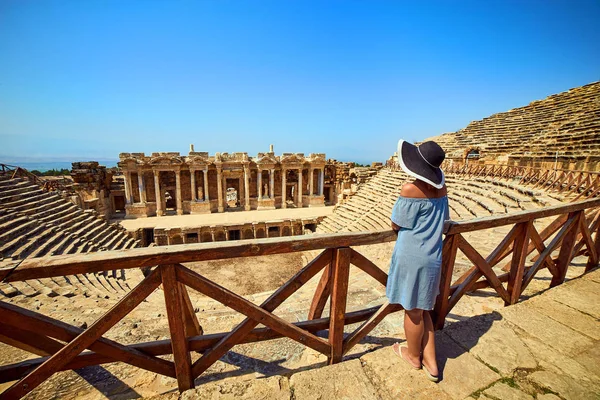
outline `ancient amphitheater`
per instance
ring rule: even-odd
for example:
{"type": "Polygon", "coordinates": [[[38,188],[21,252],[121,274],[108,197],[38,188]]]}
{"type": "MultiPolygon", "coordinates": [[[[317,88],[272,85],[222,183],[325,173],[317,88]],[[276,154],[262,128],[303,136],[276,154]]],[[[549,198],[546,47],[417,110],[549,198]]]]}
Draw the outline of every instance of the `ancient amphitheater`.
{"type": "MultiPolygon", "coordinates": [[[[358,180],[349,194],[342,185],[328,193],[337,195],[333,211],[319,220],[314,233],[292,236],[292,231],[258,239],[193,242],[175,245],[142,247],[134,235],[96,211],[75,205],[62,190],[49,190],[24,170],[3,166],[0,175],[0,319],[0,398],[190,398],[303,399],[332,398],[390,399],[401,398],[569,399],[594,398],[600,391],[599,323],[600,175],[597,171],[600,145],[600,83],[593,83],[475,122],[458,132],[435,137],[451,155],[445,167],[452,219],[445,234],[441,292],[434,310],[443,381],[435,386],[393,356],[389,345],[403,339],[401,309],[385,301],[386,272],[395,237],[388,227],[391,210],[407,177],[390,159],[387,167],[358,180]]],[[[278,203],[287,199],[277,200],[272,180],[256,201],[278,203]]],[[[317,195],[323,196],[323,174],[313,174],[317,195]]],[[[301,206],[311,202],[292,190],[287,197],[301,206]]],[[[223,198],[210,194],[216,212],[223,211],[223,198]]],[[[126,183],[113,190],[134,198],[126,183]]],[[[179,203],[177,211],[205,206],[179,203]]],[[[246,203],[250,208],[252,192],[246,191],[246,203]]]]}

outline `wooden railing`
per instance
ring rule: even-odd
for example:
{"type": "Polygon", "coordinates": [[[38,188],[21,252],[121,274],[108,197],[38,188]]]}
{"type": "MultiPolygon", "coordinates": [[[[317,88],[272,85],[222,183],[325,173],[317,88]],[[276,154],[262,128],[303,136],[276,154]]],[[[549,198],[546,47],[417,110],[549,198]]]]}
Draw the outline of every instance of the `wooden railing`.
{"type": "Polygon", "coordinates": [[[574,201],[584,198],[589,198],[600,197],[600,172],[556,169],[548,169],[535,167],[515,166],[500,164],[474,164],[468,165],[455,164],[445,167],[444,172],[447,174],[484,177],[493,177],[503,179],[519,179],[518,184],[524,184],[531,185],[535,188],[539,188],[549,191],[553,191],[567,195],[572,194],[576,195],[574,201]]]}
{"type": "Polygon", "coordinates": [[[35,184],[39,185],[43,190],[48,191],[65,191],[72,192],[72,188],[69,187],[59,180],[42,180],[37,176],[26,169],[16,166],[0,163],[0,175],[9,175],[11,180],[17,177],[21,177],[26,179],[35,184]]]}
{"type": "MultiPolygon", "coordinates": [[[[58,371],[118,361],[160,374],[176,378],[180,392],[193,387],[194,380],[235,345],[287,337],[326,355],[330,363],[336,363],[390,313],[400,310],[400,306],[384,302],[381,306],[346,313],[350,266],[354,265],[385,286],[387,274],[352,247],[395,241],[396,235],[391,231],[316,235],[146,248],[25,260],[16,267],[0,269],[0,280],[11,282],[114,270],[152,267],[144,280],[99,319],[84,330],[12,304],[0,302],[0,341],[42,357],[0,367],[0,382],[17,381],[0,395],[3,400],[22,397],[58,371]],[[288,253],[307,250],[323,250],[320,254],[297,273],[259,306],[182,265],[187,262],[288,253]],[[123,345],[103,337],[108,330],[133,310],[162,283],[171,340],[123,345]],[[204,335],[187,292],[191,288],[245,315],[246,319],[229,332],[204,335]],[[320,279],[316,287],[306,321],[290,323],[274,314],[278,306],[320,272],[320,279]],[[344,325],[363,323],[349,335],[344,336],[344,325]],[[321,318],[328,298],[330,302],[329,318],[321,318]],[[202,356],[192,364],[190,351],[202,352],[202,356]],[[173,362],[156,357],[173,353],[173,362]],[[322,330],[328,330],[327,339],[315,334],[322,330]]],[[[507,304],[514,304],[539,270],[547,267],[552,275],[551,286],[560,284],[573,257],[588,254],[586,271],[597,266],[600,249],[600,198],[563,206],[460,222],[449,222],[443,245],[442,280],[434,314],[436,328],[442,328],[446,316],[466,292],[491,286],[507,304]],[[485,259],[465,238],[463,234],[512,224],[512,228],[493,251],[485,259]],[[458,250],[473,263],[473,267],[452,283],[452,276],[458,250]],[[553,216],[557,218],[539,234],[533,224],[534,220],[553,216]],[[504,274],[497,275],[492,268],[511,255],[504,274]],[[528,267],[526,260],[532,251],[538,252],[528,267]],[[558,258],[550,257],[558,249],[558,258]]]]}

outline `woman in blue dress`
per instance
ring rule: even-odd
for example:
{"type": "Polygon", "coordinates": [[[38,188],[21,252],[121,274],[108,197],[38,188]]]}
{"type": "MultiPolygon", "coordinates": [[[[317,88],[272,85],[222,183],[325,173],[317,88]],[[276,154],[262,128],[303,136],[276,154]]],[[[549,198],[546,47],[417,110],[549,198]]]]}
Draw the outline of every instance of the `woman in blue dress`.
{"type": "Polygon", "coordinates": [[[398,146],[398,158],[400,165],[405,172],[416,179],[412,182],[404,185],[392,212],[391,225],[398,235],[392,256],[386,290],[389,303],[400,304],[405,310],[404,326],[407,346],[401,346],[397,343],[392,346],[393,351],[416,369],[423,369],[428,379],[437,382],[439,373],[436,358],[433,323],[429,311],[433,309],[439,290],[442,255],[442,236],[444,221],[449,219],[448,203],[444,175],[440,167],[446,155],[437,142],[424,142],[418,147],[400,139],[398,146]]]}

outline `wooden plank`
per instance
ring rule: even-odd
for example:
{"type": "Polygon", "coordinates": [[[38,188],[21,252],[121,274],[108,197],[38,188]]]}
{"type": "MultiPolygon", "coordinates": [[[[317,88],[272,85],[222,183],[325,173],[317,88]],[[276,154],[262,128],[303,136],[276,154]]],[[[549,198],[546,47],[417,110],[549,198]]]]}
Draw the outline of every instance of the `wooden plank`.
{"type": "Polygon", "coordinates": [[[588,191],[591,184],[591,178],[589,174],[588,174],[586,178],[583,179],[581,184],[577,187],[576,191],[578,192],[581,186],[582,188],[582,192],[577,195],[573,201],[576,201],[585,196],[585,195],[588,191]],[[587,184],[587,186],[583,185],[587,184]]]}
{"type": "Polygon", "coordinates": [[[519,224],[519,234],[515,239],[513,249],[513,255],[511,263],[511,268],[509,274],[509,278],[507,287],[507,291],[509,294],[509,301],[504,304],[509,305],[516,304],[521,294],[521,288],[527,254],[527,250],[529,242],[530,232],[533,226],[532,220],[519,224]]]}
{"type": "Polygon", "coordinates": [[[160,283],[160,273],[153,272],[98,320],[94,322],[91,326],[23,378],[15,383],[4,392],[2,394],[3,399],[17,399],[22,397],[31,391],[92,344],[140,303],[158,287],[160,283]]]}
{"type": "Polygon", "coordinates": [[[6,344],[37,355],[44,356],[53,354],[62,348],[63,344],[51,338],[40,334],[27,331],[17,327],[2,323],[0,323],[0,341],[6,344]]]}
{"type": "Polygon", "coordinates": [[[288,322],[227,289],[180,265],[179,265],[176,271],[178,281],[223,304],[245,315],[256,322],[261,323],[265,325],[287,337],[297,341],[326,355],[330,350],[330,345],[323,339],[307,332],[288,322]]]}
{"type": "MultiPolygon", "coordinates": [[[[565,214],[558,217],[542,230],[539,235],[542,241],[546,240],[562,227],[566,222],[568,218],[568,214],[565,214]]],[[[533,241],[528,247],[528,255],[532,253],[536,249],[536,245],[533,241]]],[[[509,271],[511,263],[509,262],[502,267],[502,270],[509,271]]],[[[532,261],[536,261],[539,256],[540,255],[536,255],[532,261]]]]}
{"type": "MultiPolygon", "coordinates": [[[[573,215],[569,215],[567,220],[559,232],[554,237],[547,247],[543,251],[536,260],[534,264],[525,273],[522,285],[522,291],[526,288],[542,265],[547,257],[549,257],[552,253],[562,242],[564,238],[572,229],[575,225],[577,221],[573,215]]],[[[556,274],[552,276],[558,276],[559,274],[558,266],[556,266],[556,274]]]]}
{"type": "MultiPolygon", "coordinates": [[[[600,223],[598,223],[596,228],[595,231],[596,232],[594,246],[597,257],[598,258],[594,261],[591,255],[591,253],[588,259],[585,270],[585,272],[588,272],[599,265],[600,261],[600,223]]],[[[596,216],[596,217],[600,217],[600,210],[596,216]]]]}
{"type": "MultiPolygon", "coordinates": [[[[581,171],[577,179],[577,181],[573,188],[567,193],[569,194],[574,193],[578,193],[579,190],[581,186],[585,184],[585,180],[584,175],[581,171]]],[[[576,196],[579,197],[581,196],[576,196]]]]}
{"type": "Polygon", "coordinates": [[[595,214],[595,215],[591,223],[588,228],[588,219],[585,217],[580,218],[579,225],[580,223],[579,232],[577,239],[579,240],[574,247],[571,257],[572,258],[584,253],[586,251],[582,251],[583,246],[585,246],[587,250],[586,250],[593,259],[597,261],[597,253],[596,253],[593,240],[591,236],[591,232],[594,232],[596,228],[598,223],[600,223],[600,211],[595,214]]]}
{"type": "MultiPolygon", "coordinates": [[[[0,319],[4,325],[9,325],[22,328],[34,333],[41,332],[48,336],[65,342],[69,342],[85,331],[84,330],[53,319],[40,314],[8,303],[0,302],[0,319]]],[[[101,338],[88,347],[96,352],[98,357],[103,357],[104,362],[109,362],[120,361],[164,375],[175,377],[174,365],[168,361],[152,357],[135,349],[129,348],[111,340],[105,338],[101,338]]]]}
{"type": "Polygon", "coordinates": [[[462,236],[458,236],[458,247],[478,268],[486,278],[490,284],[490,285],[500,296],[505,301],[510,301],[509,295],[488,263],[462,236]]]}
{"type": "Polygon", "coordinates": [[[321,317],[328,298],[331,292],[332,274],[333,269],[330,264],[335,264],[335,257],[337,253],[334,249],[331,249],[332,257],[332,261],[324,270],[317,286],[311,304],[308,315],[308,320],[313,320],[321,317]]]}
{"type": "Polygon", "coordinates": [[[351,252],[349,248],[337,248],[336,262],[334,266],[330,310],[329,344],[331,352],[328,358],[328,363],[333,364],[342,361],[343,351],[344,317],[346,306],[351,252]]]}
{"type": "Polygon", "coordinates": [[[574,179],[573,171],[569,171],[569,172],[567,175],[568,178],[565,184],[561,183],[561,185],[559,188],[559,193],[562,193],[564,190],[568,190],[572,184],[574,179]]]}
{"type": "Polygon", "coordinates": [[[176,375],[179,391],[182,392],[194,387],[194,381],[191,370],[191,359],[187,344],[183,315],[180,287],[181,286],[177,281],[175,265],[164,265],[160,267],[164,292],[164,295],[174,358],[176,375]]]}
{"type": "Polygon", "coordinates": [[[0,281],[3,281],[8,275],[12,273],[12,272],[17,265],[18,267],[19,262],[14,262],[14,264],[1,267],[0,268],[0,281]]]}
{"type": "MultiPolygon", "coordinates": [[[[273,311],[290,296],[294,293],[309,280],[313,277],[331,261],[331,250],[324,251],[297,273],[263,302],[260,307],[267,311],[273,311]]],[[[192,366],[193,377],[197,377],[221,357],[236,344],[240,343],[258,324],[257,322],[247,318],[218,342],[210,349],[203,354],[192,366]]]]}
{"type": "Polygon", "coordinates": [[[176,264],[194,261],[201,261],[286,253],[329,248],[367,245],[395,241],[397,236],[391,229],[381,231],[307,235],[234,241],[187,244],[171,246],[160,246],[122,250],[97,252],[78,255],[64,255],[45,258],[34,258],[24,260],[14,272],[5,278],[6,282],[18,281],[29,279],[71,275],[120,269],[143,268],[157,265],[176,264]]]}
{"type": "MultiPolygon", "coordinates": [[[[472,289],[479,278],[483,275],[479,269],[475,266],[471,268],[469,276],[463,280],[459,279],[460,283],[457,285],[450,288],[451,296],[449,300],[448,310],[451,310],[465,293],[472,289]]],[[[508,233],[498,245],[490,254],[486,259],[491,268],[492,267],[501,261],[505,256],[509,254],[508,249],[512,251],[512,247],[515,239],[519,233],[519,229],[516,224],[508,233]]]]}
{"type": "Polygon", "coordinates": [[[380,306],[376,313],[352,333],[344,339],[342,355],[344,355],[370,332],[388,315],[393,312],[398,311],[403,309],[401,305],[397,304],[391,304],[387,301],[381,306],[380,306]]]}
{"type": "MultiPolygon", "coordinates": [[[[532,243],[538,251],[540,255],[543,254],[546,249],[546,247],[540,235],[537,231],[534,226],[531,226],[530,234],[530,238],[532,243]]],[[[558,271],[555,265],[552,260],[545,256],[543,261],[545,265],[553,275],[556,275],[558,271]]]]}
{"type": "Polygon", "coordinates": [[[558,258],[556,264],[558,271],[557,275],[553,276],[550,287],[554,287],[564,282],[566,274],[571,258],[572,251],[575,244],[579,226],[579,218],[583,217],[583,211],[569,213],[569,219],[573,218],[575,220],[571,229],[566,234],[562,242],[558,258]]]}
{"type": "Polygon", "coordinates": [[[600,199],[590,199],[584,201],[569,203],[565,205],[559,205],[531,211],[523,211],[510,214],[478,218],[460,222],[452,222],[446,234],[452,234],[485,229],[524,222],[531,220],[579,211],[587,209],[600,207],[600,199]]]}
{"type": "MultiPolygon", "coordinates": [[[[518,233],[517,224],[511,228],[511,229],[503,239],[486,260],[493,267],[512,252],[512,247],[515,238],[518,233]]],[[[473,276],[473,272],[477,270],[477,266],[472,266],[470,269],[454,282],[454,286],[462,284],[467,278],[467,277],[471,278],[473,276]]]]}
{"type": "Polygon", "coordinates": [[[433,314],[433,322],[436,329],[443,329],[445,319],[451,308],[449,306],[448,298],[450,294],[450,287],[456,256],[458,245],[458,239],[457,235],[446,235],[446,236],[442,245],[442,258],[440,284],[440,292],[437,296],[433,314]]]}
{"type": "MultiPolygon", "coordinates": [[[[49,357],[42,357],[8,365],[0,366],[0,384],[19,379],[25,374],[45,361],[49,357]]],[[[92,352],[86,351],[61,368],[61,370],[77,369],[88,366],[114,362],[114,359],[92,352]]],[[[127,347],[131,350],[138,350],[151,355],[161,355],[172,354],[171,340],[155,341],[135,344],[127,347]]],[[[188,338],[188,346],[191,351],[204,351],[212,347],[229,333],[216,333],[212,334],[188,338]]],[[[251,343],[280,338],[284,336],[269,328],[253,329],[239,344],[251,343]]],[[[377,306],[345,314],[345,324],[349,325],[365,321],[372,317],[381,307],[377,306]]],[[[310,332],[316,332],[328,329],[331,320],[327,317],[309,321],[297,322],[293,324],[310,332]]]]}
{"type": "Polygon", "coordinates": [[[355,250],[351,249],[350,259],[350,263],[354,265],[375,279],[384,286],[388,285],[387,284],[388,275],[370,260],[355,250]]]}
{"type": "Polygon", "coordinates": [[[194,308],[186,288],[183,284],[179,284],[179,288],[178,290],[181,298],[181,302],[185,327],[185,337],[199,336],[203,334],[203,330],[198,320],[194,311],[194,308]]]}

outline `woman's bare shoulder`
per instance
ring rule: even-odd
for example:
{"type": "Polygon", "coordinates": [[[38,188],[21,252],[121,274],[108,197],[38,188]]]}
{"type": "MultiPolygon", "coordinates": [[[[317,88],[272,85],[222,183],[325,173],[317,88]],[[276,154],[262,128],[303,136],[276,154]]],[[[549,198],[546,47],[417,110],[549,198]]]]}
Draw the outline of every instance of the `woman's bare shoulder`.
{"type": "Polygon", "coordinates": [[[417,187],[414,183],[407,183],[402,186],[402,187],[400,195],[403,197],[410,198],[420,198],[424,197],[424,195],[421,189],[417,187]]]}

